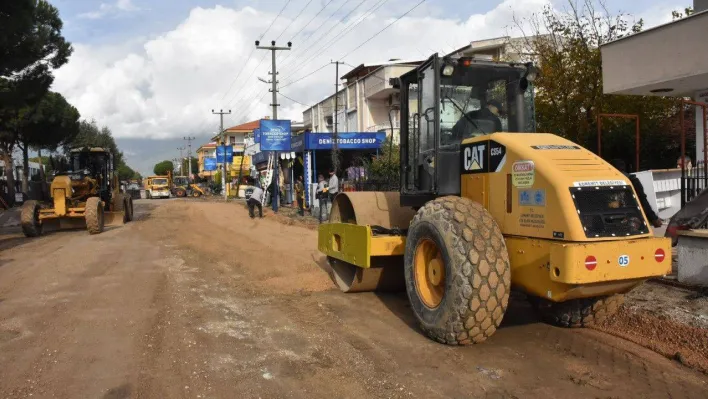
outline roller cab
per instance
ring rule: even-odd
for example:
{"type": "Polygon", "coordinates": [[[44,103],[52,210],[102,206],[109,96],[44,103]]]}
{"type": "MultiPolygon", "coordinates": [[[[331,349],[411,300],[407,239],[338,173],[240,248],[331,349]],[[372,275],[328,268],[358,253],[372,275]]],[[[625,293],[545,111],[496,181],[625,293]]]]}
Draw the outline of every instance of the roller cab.
{"type": "Polygon", "coordinates": [[[670,239],[655,238],[628,178],[594,154],[572,142],[552,134],[536,133],[532,107],[534,66],[467,59],[440,58],[436,54],[425,63],[392,82],[400,93],[400,192],[341,193],[334,198],[329,224],[320,226],[318,248],[329,260],[334,281],[345,292],[373,290],[385,287],[404,287],[423,332],[435,340],[449,344],[481,343],[493,334],[505,314],[511,288],[524,292],[542,317],[553,324],[569,327],[582,327],[596,323],[617,310],[625,293],[650,277],[667,274],[671,269],[670,239]],[[396,276],[402,284],[390,284],[396,276]]]}

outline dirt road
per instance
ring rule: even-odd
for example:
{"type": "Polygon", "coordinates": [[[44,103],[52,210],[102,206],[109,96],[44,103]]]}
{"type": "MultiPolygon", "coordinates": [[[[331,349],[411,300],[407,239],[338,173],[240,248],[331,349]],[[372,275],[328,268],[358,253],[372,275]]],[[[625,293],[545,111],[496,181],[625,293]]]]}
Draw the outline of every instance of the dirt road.
{"type": "Polygon", "coordinates": [[[502,327],[488,343],[464,348],[443,346],[423,337],[418,330],[404,295],[344,294],[335,291],[326,274],[327,265],[316,251],[316,232],[267,219],[251,221],[240,205],[176,200],[137,201],[137,221],[93,237],[82,231],[56,232],[36,239],[24,239],[15,227],[2,226],[0,240],[0,398],[216,398],[706,398],[708,390],[708,377],[637,345],[597,331],[559,329],[537,322],[524,301],[513,301],[502,327]]]}

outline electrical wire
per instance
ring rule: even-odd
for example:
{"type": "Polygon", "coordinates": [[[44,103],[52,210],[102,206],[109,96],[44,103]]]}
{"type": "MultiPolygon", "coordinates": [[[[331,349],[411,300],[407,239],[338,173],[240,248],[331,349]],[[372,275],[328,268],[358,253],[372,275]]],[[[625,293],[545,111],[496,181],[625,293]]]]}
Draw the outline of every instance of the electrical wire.
{"type": "Polygon", "coordinates": [[[303,80],[304,79],[318,72],[328,66],[331,63],[326,63],[326,64],[302,77],[296,80],[290,82],[281,86],[281,88],[284,88],[291,85],[303,80]]]}
{"type": "Polygon", "coordinates": [[[272,21],[264,33],[260,36],[259,40],[262,40],[265,35],[270,29],[280,16],[285,9],[289,4],[291,1],[292,0],[287,0],[285,4],[281,9],[280,11],[272,21]]]}
{"type": "MultiPolygon", "coordinates": [[[[304,61],[303,60],[302,64],[306,64],[322,54],[325,51],[345,36],[353,31],[354,28],[360,24],[367,18],[385,4],[389,0],[383,0],[376,4],[375,4],[365,12],[359,20],[349,26],[345,26],[345,28],[336,35],[322,45],[319,49],[317,54],[313,55],[304,61]]],[[[289,78],[295,74],[293,73],[283,78],[284,80],[289,78]]]]}
{"type": "Polygon", "coordinates": [[[376,37],[391,26],[407,15],[418,7],[427,0],[421,0],[417,4],[394,20],[365,41],[355,48],[340,58],[341,60],[352,54],[355,51],[362,47],[370,41],[376,37]]]}
{"type": "Polygon", "coordinates": [[[306,107],[311,108],[312,106],[301,102],[292,98],[281,92],[280,95],[293,102],[306,107]]]}

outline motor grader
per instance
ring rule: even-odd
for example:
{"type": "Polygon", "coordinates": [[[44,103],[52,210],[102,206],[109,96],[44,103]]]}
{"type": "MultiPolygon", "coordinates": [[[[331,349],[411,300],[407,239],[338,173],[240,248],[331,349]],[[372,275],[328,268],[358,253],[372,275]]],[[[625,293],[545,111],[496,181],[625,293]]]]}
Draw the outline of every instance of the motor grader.
{"type": "Polygon", "coordinates": [[[24,202],[21,213],[21,224],[23,232],[27,237],[35,237],[41,235],[44,227],[50,225],[61,228],[73,228],[85,226],[90,234],[97,234],[103,231],[105,225],[113,225],[127,223],[133,219],[133,201],[129,195],[121,193],[117,173],[114,168],[111,151],[98,147],[84,147],[70,150],[68,165],[63,165],[55,175],[50,186],[51,204],[32,200],[24,202]]]}
{"type": "Polygon", "coordinates": [[[405,289],[420,327],[429,337],[442,343],[463,345],[482,342],[495,333],[505,315],[511,290],[523,292],[544,320],[563,327],[582,327],[596,323],[617,310],[625,294],[649,278],[668,274],[671,269],[670,239],[655,238],[628,179],[601,158],[578,145],[553,134],[535,133],[532,82],[537,72],[532,64],[513,64],[462,57],[433,57],[390,83],[400,97],[400,192],[342,192],[334,197],[329,222],[318,227],[318,250],[327,256],[335,284],[344,292],[405,289]]]}

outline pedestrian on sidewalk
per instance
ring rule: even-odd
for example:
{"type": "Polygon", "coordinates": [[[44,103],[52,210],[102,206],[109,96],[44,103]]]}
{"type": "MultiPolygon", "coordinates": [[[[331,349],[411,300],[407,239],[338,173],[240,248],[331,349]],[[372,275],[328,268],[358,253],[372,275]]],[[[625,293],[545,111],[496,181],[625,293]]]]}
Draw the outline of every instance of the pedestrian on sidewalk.
{"type": "Polygon", "coordinates": [[[303,180],[303,176],[301,174],[297,179],[295,186],[296,195],[296,199],[298,204],[298,213],[300,216],[304,216],[304,206],[305,196],[303,180]]]}
{"type": "Polygon", "coordinates": [[[324,178],[323,174],[318,174],[318,183],[316,193],[316,199],[318,200],[319,210],[319,215],[318,219],[320,223],[324,221],[323,214],[326,218],[327,194],[327,183],[324,178]]]}
{"type": "Polygon", "coordinates": [[[339,181],[334,168],[330,168],[329,173],[330,177],[327,190],[328,194],[327,215],[330,215],[333,201],[334,198],[339,191],[339,181]]]}
{"type": "Polygon", "coordinates": [[[255,186],[251,195],[247,202],[249,213],[250,218],[255,218],[255,207],[257,207],[259,214],[259,218],[263,218],[262,208],[262,204],[264,191],[259,185],[255,186]]]}

